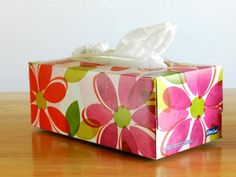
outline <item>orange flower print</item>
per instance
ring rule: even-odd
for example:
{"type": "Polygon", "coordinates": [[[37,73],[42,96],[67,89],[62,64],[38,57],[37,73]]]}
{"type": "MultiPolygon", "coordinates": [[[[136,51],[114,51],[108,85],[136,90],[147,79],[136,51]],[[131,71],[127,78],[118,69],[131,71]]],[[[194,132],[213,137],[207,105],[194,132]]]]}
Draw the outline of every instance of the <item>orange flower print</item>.
{"type": "Polygon", "coordinates": [[[30,92],[31,114],[31,122],[33,126],[39,127],[46,130],[53,131],[59,133],[69,133],[69,126],[67,121],[65,117],[61,111],[54,106],[61,101],[65,97],[67,88],[68,87],[67,83],[63,77],[52,77],[52,65],[41,64],[36,68],[31,65],[29,66],[30,86],[30,92]]]}

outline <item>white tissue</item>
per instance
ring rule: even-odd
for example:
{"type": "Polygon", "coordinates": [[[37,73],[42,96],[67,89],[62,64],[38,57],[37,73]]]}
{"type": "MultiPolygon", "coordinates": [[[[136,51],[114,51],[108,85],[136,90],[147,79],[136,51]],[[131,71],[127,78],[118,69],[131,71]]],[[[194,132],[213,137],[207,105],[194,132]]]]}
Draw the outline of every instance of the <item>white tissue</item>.
{"type": "Polygon", "coordinates": [[[174,39],[176,29],[176,25],[174,25],[170,23],[163,23],[144,28],[139,28],[134,30],[130,32],[126,35],[120,40],[118,45],[116,48],[114,53],[118,55],[123,55],[128,57],[132,57],[143,62],[144,66],[153,68],[156,67],[164,67],[166,66],[163,59],[160,55],[164,53],[174,39]]]}
{"type": "Polygon", "coordinates": [[[167,66],[161,56],[166,50],[174,39],[176,29],[176,25],[169,23],[162,23],[156,25],[144,28],[139,28],[129,32],[120,40],[117,46],[114,50],[108,50],[108,43],[99,43],[95,45],[83,46],[75,50],[72,55],[72,58],[78,60],[83,61],[85,60],[89,62],[94,62],[102,64],[120,66],[124,66],[144,68],[162,68],[167,66]],[[88,57],[89,54],[92,57],[88,57]]]}
{"type": "Polygon", "coordinates": [[[84,54],[96,54],[107,51],[109,49],[108,47],[108,43],[104,42],[102,42],[92,45],[83,46],[76,49],[74,51],[72,54],[72,58],[76,59],[78,57],[84,54]]]}

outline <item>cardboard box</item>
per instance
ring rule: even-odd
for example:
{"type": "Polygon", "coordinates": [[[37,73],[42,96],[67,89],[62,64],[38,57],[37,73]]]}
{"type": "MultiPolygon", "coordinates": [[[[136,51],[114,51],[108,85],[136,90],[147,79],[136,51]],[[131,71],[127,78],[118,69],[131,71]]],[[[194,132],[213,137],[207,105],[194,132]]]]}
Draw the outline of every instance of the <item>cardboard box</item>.
{"type": "Polygon", "coordinates": [[[123,67],[107,66],[91,63],[79,62],[68,59],[45,62],[35,62],[29,63],[31,118],[32,126],[79,139],[103,145],[108,147],[125,151],[153,159],[159,159],[212,141],[221,137],[222,131],[221,121],[222,109],[222,66],[192,66],[175,64],[165,69],[144,69],[123,67]]]}

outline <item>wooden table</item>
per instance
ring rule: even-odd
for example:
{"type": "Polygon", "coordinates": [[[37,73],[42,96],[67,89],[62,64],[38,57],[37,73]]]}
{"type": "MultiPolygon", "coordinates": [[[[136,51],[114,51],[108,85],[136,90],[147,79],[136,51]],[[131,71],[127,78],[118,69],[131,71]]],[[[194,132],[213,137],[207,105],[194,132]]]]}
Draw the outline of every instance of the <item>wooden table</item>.
{"type": "Polygon", "coordinates": [[[216,176],[236,176],[236,89],[226,89],[224,93],[223,133],[224,138],[215,142],[201,146],[197,148],[180,153],[161,160],[155,161],[118,151],[113,150],[89,143],[83,141],[77,140],[32,128],[30,124],[28,93],[0,93],[0,177],[9,176],[25,177],[30,176],[55,176],[59,177],[64,176],[102,176],[117,176],[128,177],[133,176],[137,177],[142,176],[146,177],[161,176],[180,177],[189,176],[205,176],[209,177],[216,176]]]}

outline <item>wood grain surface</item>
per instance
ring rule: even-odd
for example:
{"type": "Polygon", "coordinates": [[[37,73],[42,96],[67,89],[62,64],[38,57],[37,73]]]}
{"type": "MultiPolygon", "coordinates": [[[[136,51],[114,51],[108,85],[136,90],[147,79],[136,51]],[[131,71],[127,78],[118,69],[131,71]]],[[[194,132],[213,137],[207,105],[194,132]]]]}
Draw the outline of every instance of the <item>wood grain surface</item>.
{"type": "Polygon", "coordinates": [[[163,176],[175,177],[196,176],[204,176],[208,177],[217,176],[236,176],[236,89],[226,89],[224,92],[223,132],[223,139],[171,156],[161,160],[155,161],[144,158],[82,141],[73,139],[34,128],[30,125],[28,93],[0,93],[0,177],[17,176],[17,177],[38,176],[54,176],[58,177],[67,176],[80,176],[93,177],[116,176],[128,177],[133,176],[138,177],[142,176],[146,177],[163,176]]]}

